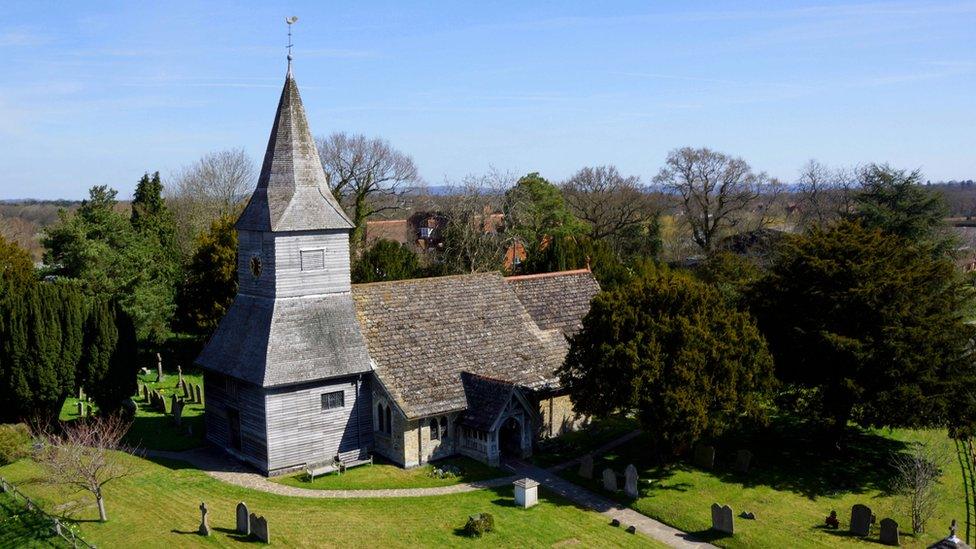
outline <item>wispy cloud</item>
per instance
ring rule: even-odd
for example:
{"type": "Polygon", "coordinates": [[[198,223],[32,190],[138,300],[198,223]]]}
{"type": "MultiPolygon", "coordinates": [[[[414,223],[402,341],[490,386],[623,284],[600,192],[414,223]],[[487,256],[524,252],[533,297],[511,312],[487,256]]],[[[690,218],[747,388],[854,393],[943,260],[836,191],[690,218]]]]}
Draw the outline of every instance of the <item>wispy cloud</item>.
{"type": "Polygon", "coordinates": [[[25,47],[43,45],[51,41],[49,36],[37,32],[29,29],[19,28],[21,29],[10,29],[0,30],[0,47],[25,47]]]}

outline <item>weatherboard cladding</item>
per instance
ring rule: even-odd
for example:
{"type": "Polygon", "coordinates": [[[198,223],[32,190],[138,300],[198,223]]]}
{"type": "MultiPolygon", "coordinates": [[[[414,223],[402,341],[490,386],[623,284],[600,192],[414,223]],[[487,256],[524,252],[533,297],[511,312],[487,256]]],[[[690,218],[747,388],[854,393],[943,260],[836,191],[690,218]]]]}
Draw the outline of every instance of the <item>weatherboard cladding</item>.
{"type": "Polygon", "coordinates": [[[289,70],[282,91],[257,186],[236,224],[237,229],[257,231],[295,231],[329,229],[351,229],[353,225],[333,196],[330,191],[307,120],[297,85],[289,70]]]}
{"type": "Polygon", "coordinates": [[[590,302],[599,290],[599,285],[589,270],[582,270],[509,277],[505,279],[511,286],[536,324],[544,330],[558,329],[567,336],[573,336],[581,327],[581,321],[589,310],[590,302]]]}

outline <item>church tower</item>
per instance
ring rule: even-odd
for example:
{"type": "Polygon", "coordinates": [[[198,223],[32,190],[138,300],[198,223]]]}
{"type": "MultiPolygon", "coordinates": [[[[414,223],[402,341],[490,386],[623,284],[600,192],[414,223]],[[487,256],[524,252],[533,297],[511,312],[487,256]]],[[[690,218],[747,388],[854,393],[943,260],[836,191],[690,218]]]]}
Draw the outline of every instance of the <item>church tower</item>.
{"type": "Polygon", "coordinates": [[[351,298],[349,234],[354,226],[330,192],[293,74],[290,61],[256,189],[238,220],[238,295],[196,361],[205,371],[207,440],[269,474],[334,459],[355,460],[365,455],[371,447],[370,362],[351,298]]]}

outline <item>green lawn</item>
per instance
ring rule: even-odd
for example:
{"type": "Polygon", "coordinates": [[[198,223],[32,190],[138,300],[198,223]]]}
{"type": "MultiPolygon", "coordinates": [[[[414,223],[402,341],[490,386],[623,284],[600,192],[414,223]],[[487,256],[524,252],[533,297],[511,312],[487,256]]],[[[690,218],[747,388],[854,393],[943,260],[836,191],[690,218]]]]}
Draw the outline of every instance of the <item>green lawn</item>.
{"type": "Polygon", "coordinates": [[[435,546],[538,547],[578,545],[582,547],[659,547],[649,539],[611,527],[602,515],[582,510],[541,490],[541,504],[527,511],[513,507],[511,487],[435,497],[391,499],[313,499],[278,496],[241,488],[218,481],[178,462],[154,462],[125,455],[135,469],[134,474],[107,486],[106,502],[110,521],[105,524],[94,522],[98,512],[86,494],[65,495],[38,481],[40,470],[27,459],[1,468],[0,473],[40,502],[46,510],[70,500],[85,502],[74,515],[84,539],[101,547],[238,547],[241,540],[233,533],[235,505],[244,500],[252,511],[268,519],[273,545],[284,547],[431,547],[435,546]],[[494,514],[497,531],[475,541],[462,536],[459,531],[469,514],[486,511],[494,514]],[[199,524],[199,505],[202,500],[208,504],[214,534],[206,540],[195,533],[199,524]]]}
{"type": "Polygon", "coordinates": [[[318,477],[311,483],[304,473],[275,478],[275,482],[295,487],[328,490],[353,490],[438,487],[508,476],[508,473],[466,457],[457,457],[437,461],[431,464],[407,469],[388,463],[378,463],[356,467],[340,475],[333,473],[318,477]],[[438,478],[430,474],[436,468],[441,468],[453,465],[461,470],[461,475],[447,478],[438,478]]]}
{"type": "Polygon", "coordinates": [[[555,438],[543,441],[539,445],[532,459],[533,463],[541,467],[549,467],[581,456],[615,439],[639,428],[637,421],[620,415],[607,418],[595,420],[584,429],[567,433],[555,438]]]}
{"type": "Polygon", "coordinates": [[[903,547],[925,547],[946,535],[952,518],[961,522],[960,535],[965,538],[966,511],[962,479],[953,444],[942,431],[866,431],[851,437],[847,453],[835,456],[825,455],[820,444],[797,437],[788,425],[780,425],[758,433],[717,442],[716,469],[707,472],[683,463],[663,469],[651,463],[648,439],[641,437],[595,461],[593,482],[577,477],[575,468],[563,473],[566,478],[601,491],[598,480],[607,465],[621,473],[628,463],[634,463],[639,470],[641,498],[632,502],[619,495],[615,497],[646,515],[725,547],[837,547],[877,545],[877,525],[869,538],[864,541],[847,536],[851,506],[856,503],[869,505],[879,520],[893,517],[901,525],[903,547]],[[941,495],[937,513],[928,525],[928,532],[916,539],[909,534],[911,524],[900,498],[891,492],[890,455],[904,448],[907,441],[926,441],[941,448],[947,457],[940,489],[941,495]],[[731,537],[717,537],[710,531],[710,504],[730,504],[734,512],[736,534],[731,537]],[[734,454],[740,448],[748,449],[755,454],[750,472],[744,475],[733,472],[734,454]],[[835,509],[842,524],[839,531],[824,529],[824,518],[835,509]],[[738,518],[738,514],[745,511],[756,513],[756,521],[738,518]]]}
{"type": "Polygon", "coordinates": [[[50,520],[36,512],[29,512],[22,500],[16,499],[10,494],[0,493],[0,547],[34,548],[49,547],[69,547],[69,544],[53,533],[50,520]]]}

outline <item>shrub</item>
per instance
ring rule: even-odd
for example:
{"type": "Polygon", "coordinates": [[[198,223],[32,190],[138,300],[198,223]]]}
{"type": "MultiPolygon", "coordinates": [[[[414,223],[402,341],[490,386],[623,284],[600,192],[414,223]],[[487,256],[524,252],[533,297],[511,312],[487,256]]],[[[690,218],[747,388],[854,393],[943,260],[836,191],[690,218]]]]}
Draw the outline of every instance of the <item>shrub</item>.
{"type": "Polygon", "coordinates": [[[494,523],[493,516],[489,513],[481,513],[469,516],[468,520],[464,528],[464,533],[469,536],[474,537],[480,537],[484,534],[494,530],[494,523]]]}
{"type": "Polygon", "coordinates": [[[25,424],[0,424],[0,466],[11,463],[29,455],[30,451],[30,435],[29,430],[25,424]]]}

